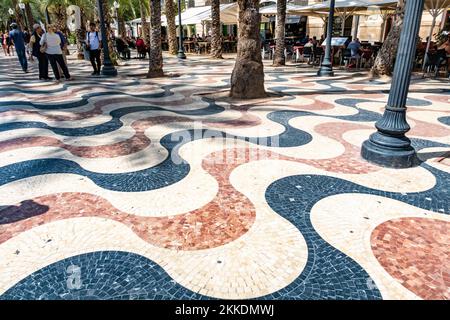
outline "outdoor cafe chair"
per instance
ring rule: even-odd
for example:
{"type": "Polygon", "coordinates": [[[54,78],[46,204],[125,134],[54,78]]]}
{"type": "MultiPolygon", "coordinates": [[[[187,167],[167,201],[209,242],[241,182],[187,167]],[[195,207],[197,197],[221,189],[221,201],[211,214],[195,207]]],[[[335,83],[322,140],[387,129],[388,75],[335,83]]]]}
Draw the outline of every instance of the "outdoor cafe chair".
{"type": "Polygon", "coordinates": [[[321,65],[324,54],[324,49],[321,47],[316,47],[314,48],[313,49],[313,65],[321,65]]]}
{"type": "Polygon", "coordinates": [[[448,60],[445,49],[440,49],[433,53],[428,52],[424,70],[423,74],[423,78],[425,78],[425,76],[433,71],[434,72],[434,76],[435,78],[439,76],[440,69],[444,67],[446,68],[447,72],[447,77],[449,71],[448,60]]]}
{"type": "Polygon", "coordinates": [[[343,52],[342,54],[341,61],[341,67],[344,63],[345,64],[345,68],[348,69],[349,65],[352,61],[356,61],[355,62],[356,67],[360,67],[361,57],[358,57],[352,56],[351,50],[346,48],[343,52]]]}
{"type": "Polygon", "coordinates": [[[302,57],[303,55],[303,61],[307,60],[308,64],[312,61],[313,55],[312,47],[304,47],[302,57]]]}

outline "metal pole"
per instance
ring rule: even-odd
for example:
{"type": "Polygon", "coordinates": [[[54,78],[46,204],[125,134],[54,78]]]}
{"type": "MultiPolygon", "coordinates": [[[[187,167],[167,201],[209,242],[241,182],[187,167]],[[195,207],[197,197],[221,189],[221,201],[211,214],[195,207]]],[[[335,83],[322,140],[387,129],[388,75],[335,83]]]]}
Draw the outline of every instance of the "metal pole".
{"type": "Polygon", "coordinates": [[[427,44],[423,60],[422,70],[425,70],[426,66],[427,59],[427,55],[429,51],[433,34],[433,31],[436,24],[437,15],[436,12],[433,12],[433,17],[431,29],[429,35],[427,42],[427,44]]]}
{"type": "Polygon", "coordinates": [[[51,22],[50,15],[48,10],[48,6],[46,6],[45,9],[45,16],[47,25],[50,24],[51,24],[51,22]]]}
{"type": "Polygon", "coordinates": [[[352,36],[354,40],[355,39],[358,37],[359,25],[360,17],[359,15],[355,15],[353,19],[354,29],[353,27],[353,32],[352,36]]]}
{"type": "Polygon", "coordinates": [[[117,70],[112,63],[110,56],[108,44],[107,31],[105,24],[104,14],[103,9],[102,2],[101,0],[97,0],[97,3],[100,23],[102,40],[103,50],[103,55],[104,57],[103,62],[103,66],[101,72],[103,75],[108,76],[117,76],[117,70]]]}
{"type": "Polygon", "coordinates": [[[333,30],[334,15],[335,7],[335,0],[331,0],[330,3],[327,32],[326,44],[325,55],[322,63],[318,72],[318,76],[334,76],[333,67],[332,69],[331,45],[333,30]]]}
{"type": "Polygon", "coordinates": [[[416,50],[417,38],[420,26],[425,0],[406,1],[404,24],[401,33],[395,67],[388,101],[382,118],[376,122],[375,126],[378,131],[370,136],[370,138],[363,143],[361,153],[362,157],[370,162],[383,166],[393,168],[404,168],[411,167],[418,164],[417,156],[411,142],[404,134],[410,130],[410,128],[406,120],[406,104],[415,54],[416,50]]]}
{"type": "Polygon", "coordinates": [[[178,0],[178,10],[179,28],[179,48],[178,52],[177,57],[181,59],[186,59],[186,56],[184,51],[183,40],[183,28],[181,18],[181,0],[178,0]]]}

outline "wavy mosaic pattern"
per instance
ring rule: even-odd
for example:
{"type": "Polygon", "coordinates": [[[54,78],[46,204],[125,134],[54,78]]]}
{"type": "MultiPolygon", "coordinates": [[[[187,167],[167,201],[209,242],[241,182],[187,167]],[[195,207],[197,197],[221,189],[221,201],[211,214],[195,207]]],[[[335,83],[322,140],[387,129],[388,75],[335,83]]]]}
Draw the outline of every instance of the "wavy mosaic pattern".
{"type": "Polygon", "coordinates": [[[0,299],[384,299],[448,299],[450,287],[448,279],[450,206],[450,94],[448,84],[434,80],[413,80],[408,101],[408,119],[412,128],[409,135],[423,162],[419,167],[402,170],[385,169],[368,163],[360,157],[360,145],[374,130],[374,122],[380,118],[389,92],[389,84],[368,81],[362,73],[338,72],[334,79],[319,79],[311,69],[288,67],[276,70],[266,65],[266,86],[272,97],[243,103],[221,98],[217,93],[227,90],[233,59],[212,63],[196,56],[181,62],[168,57],[165,64],[166,72],[178,75],[154,80],[142,79],[141,74],[146,67],[142,62],[132,61],[122,68],[118,79],[93,79],[88,76],[90,68],[86,63],[70,60],[76,81],[57,84],[35,81],[35,72],[22,76],[12,58],[1,58],[0,64],[5,73],[0,74],[0,299]]]}

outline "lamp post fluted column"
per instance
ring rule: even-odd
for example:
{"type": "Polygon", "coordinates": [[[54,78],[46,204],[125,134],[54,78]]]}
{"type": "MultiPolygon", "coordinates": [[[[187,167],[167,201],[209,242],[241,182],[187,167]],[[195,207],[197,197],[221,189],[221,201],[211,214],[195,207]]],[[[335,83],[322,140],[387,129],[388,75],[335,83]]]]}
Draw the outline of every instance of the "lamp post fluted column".
{"type": "Polygon", "coordinates": [[[331,55],[332,50],[331,46],[333,31],[334,16],[335,8],[335,0],[331,0],[330,3],[328,22],[327,31],[326,45],[324,58],[322,63],[318,72],[318,76],[333,76],[334,74],[332,66],[333,62],[331,55]]]}
{"type": "Polygon", "coordinates": [[[370,136],[370,138],[363,143],[361,153],[362,157],[369,161],[382,166],[393,168],[404,168],[411,167],[418,164],[417,156],[411,142],[404,134],[411,129],[406,120],[406,105],[411,76],[416,49],[417,39],[425,0],[406,1],[405,14],[396,60],[392,82],[387,105],[384,113],[381,119],[376,122],[375,126],[378,131],[370,136]]]}
{"type": "Polygon", "coordinates": [[[97,0],[98,11],[100,23],[102,39],[103,53],[103,58],[104,56],[102,69],[101,71],[102,75],[109,76],[116,76],[117,74],[117,70],[114,66],[110,58],[109,48],[108,45],[107,30],[105,24],[104,13],[103,9],[102,0],[97,0]]]}
{"type": "Polygon", "coordinates": [[[179,33],[179,48],[178,52],[177,57],[181,59],[186,59],[186,56],[184,51],[183,40],[183,30],[181,16],[181,0],[178,0],[178,7],[179,33]]]}

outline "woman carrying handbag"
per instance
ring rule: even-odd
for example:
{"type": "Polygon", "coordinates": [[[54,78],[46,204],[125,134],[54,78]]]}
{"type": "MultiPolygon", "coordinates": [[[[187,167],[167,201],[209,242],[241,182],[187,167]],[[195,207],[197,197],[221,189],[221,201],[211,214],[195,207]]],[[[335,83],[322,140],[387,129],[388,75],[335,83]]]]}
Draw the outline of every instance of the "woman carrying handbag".
{"type": "Polygon", "coordinates": [[[60,66],[63,72],[65,79],[68,81],[72,80],[68,69],[64,59],[61,47],[61,40],[60,36],[56,32],[56,28],[53,24],[49,24],[47,28],[47,33],[44,34],[40,41],[41,47],[40,51],[46,53],[54,74],[57,82],[59,82],[61,77],[58,69],[58,65],[60,66]]]}

